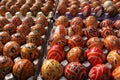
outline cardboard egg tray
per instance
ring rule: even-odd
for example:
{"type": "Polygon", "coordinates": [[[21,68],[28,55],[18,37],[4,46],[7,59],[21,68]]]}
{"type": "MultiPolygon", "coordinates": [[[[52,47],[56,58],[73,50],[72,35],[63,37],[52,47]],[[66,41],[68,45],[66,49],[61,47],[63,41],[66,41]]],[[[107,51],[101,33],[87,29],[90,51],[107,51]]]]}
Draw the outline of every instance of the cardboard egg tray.
{"type": "MultiPolygon", "coordinates": [[[[57,26],[54,26],[54,21],[51,25],[51,27],[52,29],[48,30],[52,32],[47,33],[51,35],[47,36],[48,37],[47,40],[48,38],[45,49],[44,50],[44,56],[42,60],[40,63],[42,64],[39,64],[39,70],[40,72],[37,78],[39,80],[44,80],[41,73],[41,69],[40,69],[42,65],[43,62],[42,61],[44,61],[46,59],[47,51],[50,47],[49,44],[49,39],[53,32],[53,29],[57,26]]],[[[109,19],[113,21],[113,22],[120,19],[120,14],[117,14],[115,17],[111,18],[109,17],[108,13],[104,13],[102,16],[102,17],[99,18],[94,15],[96,14],[94,12],[93,14],[93,10],[90,16],[95,16],[99,24],[102,20],[107,19],[109,19]]],[[[91,64],[87,61],[83,61],[85,62],[80,63],[85,66],[88,72],[91,68],[91,64]]],[[[65,16],[68,18],[68,19],[70,23],[71,19],[75,18],[69,13],[71,12],[66,12],[65,16]]],[[[78,13],[75,17],[81,17],[83,20],[84,23],[84,19],[85,19],[87,18],[83,16],[82,12],[78,13]]],[[[68,63],[68,62],[66,59],[64,60],[60,63],[64,68],[68,63]]],[[[54,16],[54,20],[56,20],[60,15],[57,10],[54,16]]],[[[65,45],[64,50],[66,53],[67,55],[67,53],[70,49],[67,45],[66,47],[65,45]]],[[[110,68],[111,70],[112,66],[110,63],[107,62],[103,63],[109,67],[107,68],[110,68]]],[[[108,54],[108,50],[105,48],[104,47],[103,52],[106,56],[108,54]]],[[[62,77],[57,80],[67,80],[67,78],[63,75],[62,77]]],[[[89,39],[84,35],[81,37],[85,40],[89,39]]],[[[83,50],[86,51],[89,49],[86,47],[84,47],[83,50]]],[[[103,42],[104,40],[104,39],[101,35],[100,38],[103,42]]],[[[114,29],[115,33],[116,33],[119,31],[116,29],[114,29]]],[[[69,39],[70,38],[67,34],[66,37],[66,39],[69,39]]],[[[88,76],[85,80],[90,80],[88,76]]],[[[83,27],[82,31],[86,30],[85,29],[85,27],[83,27]]],[[[101,30],[101,28],[98,28],[99,33],[101,30]]],[[[67,32],[68,28],[68,26],[66,29],[67,32]]],[[[82,9],[80,8],[79,8],[80,10],[82,9]]],[[[69,10],[69,7],[68,8],[69,10]]]]}
{"type": "MultiPolygon", "coordinates": [[[[36,17],[40,14],[36,14],[36,16],[32,14],[31,10],[29,10],[30,13],[27,12],[26,15],[22,16],[24,17],[28,15],[30,15],[34,17],[36,17]]],[[[9,8],[4,15],[5,15],[4,18],[7,14],[12,13],[10,11],[10,10],[11,9],[9,8]]],[[[13,16],[19,14],[20,10],[16,12],[15,12],[13,16]]],[[[35,2],[30,5],[33,5],[37,2],[39,2],[39,0],[35,0],[35,2]]],[[[54,11],[54,7],[53,9],[49,12],[53,12],[54,11]]],[[[17,5],[15,4],[19,1],[16,1],[13,5],[17,5]]],[[[45,3],[41,4],[44,5],[39,8],[42,8],[45,4],[45,3]]],[[[40,9],[37,13],[41,12],[41,11],[40,9]]],[[[5,3],[4,5],[5,7],[7,3],[5,3]]],[[[28,3],[25,3],[22,5],[26,4],[28,3]]],[[[55,2],[53,5],[55,6],[55,2]]],[[[9,16],[11,17],[12,15],[12,14],[9,16]]],[[[3,1],[1,0],[0,3],[3,1]]],[[[49,15],[48,13],[47,18],[49,15]]],[[[28,1],[26,0],[25,0],[26,2],[28,1]]],[[[20,9],[22,7],[21,5],[20,9]]],[[[58,0],[53,0],[56,1],[58,0]]],[[[10,6],[11,8],[12,5],[10,6]]],[[[0,15],[1,17],[1,12],[0,15]]],[[[46,0],[44,1],[46,2],[46,0]]],[[[6,0],[3,0],[4,1],[6,0]]],[[[2,5],[3,5],[3,4],[2,3],[2,5]]],[[[31,8],[31,7],[30,6],[30,8],[31,8]]],[[[22,13],[21,12],[21,14],[22,14],[22,13]]]]}
{"type": "MultiPolygon", "coordinates": [[[[35,22],[36,20],[39,16],[44,15],[42,12],[38,12],[38,13],[37,17],[33,17],[31,14],[31,12],[28,12],[26,16],[24,18],[23,15],[19,12],[17,12],[15,16],[17,16],[22,20],[26,17],[32,17],[34,20],[35,22]]],[[[32,62],[34,66],[34,73],[35,71],[34,75],[27,79],[28,80],[36,80],[35,77],[38,71],[37,68],[38,70],[37,66],[38,67],[39,58],[37,59],[36,59],[32,62]]],[[[44,34],[41,36],[43,44],[42,42],[42,45],[40,45],[37,47],[38,51],[39,52],[41,56],[39,57],[42,57],[42,55],[45,43],[46,39],[46,33],[44,34]]],[[[4,80],[17,80],[11,71],[10,73],[6,74],[4,78],[4,80]]],[[[52,12],[49,12],[49,15],[46,17],[48,21],[49,25],[45,27],[46,32],[47,32],[47,30],[50,24],[50,19],[52,16],[52,12]]],[[[8,11],[5,16],[10,22],[13,16],[11,16],[11,15],[8,11]]],[[[19,60],[21,59],[20,55],[19,57],[16,57],[13,61],[14,63],[19,60]]],[[[0,17],[4,17],[2,16],[0,16],[0,17]]],[[[0,78],[0,80],[1,80],[1,79],[0,78]]]]}

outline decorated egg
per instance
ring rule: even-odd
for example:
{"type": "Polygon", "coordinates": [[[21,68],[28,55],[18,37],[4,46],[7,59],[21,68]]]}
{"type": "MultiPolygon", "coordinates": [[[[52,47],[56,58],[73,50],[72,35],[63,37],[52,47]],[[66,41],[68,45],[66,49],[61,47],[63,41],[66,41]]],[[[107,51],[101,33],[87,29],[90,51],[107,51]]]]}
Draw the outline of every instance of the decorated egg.
{"type": "Polygon", "coordinates": [[[70,63],[66,66],[64,71],[65,77],[69,80],[82,80],[86,79],[87,75],[87,73],[85,68],[81,63],[77,62],[72,62],[70,63]]]}
{"type": "Polygon", "coordinates": [[[33,16],[36,16],[37,14],[41,9],[41,8],[43,5],[41,2],[37,2],[33,4],[33,5],[30,9],[31,11],[33,16]]]}
{"type": "Polygon", "coordinates": [[[95,66],[95,65],[104,63],[105,59],[105,56],[103,52],[100,48],[96,47],[91,47],[93,48],[88,49],[87,54],[88,61],[93,65],[91,66],[95,66]]]}
{"type": "Polygon", "coordinates": [[[119,79],[118,80],[120,79],[120,66],[119,66],[112,71],[112,76],[114,79],[115,80],[119,79]]]}
{"type": "Polygon", "coordinates": [[[107,11],[110,17],[115,17],[118,13],[118,11],[116,7],[114,6],[110,6],[106,9],[106,13],[107,11]]]}
{"type": "Polygon", "coordinates": [[[103,43],[100,38],[96,37],[94,37],[90,38],[87,42],[87,44],[88,48],[97,47],[101,49],[102,49],[104,44],[103,43]]]}
{"type": "Polygon", "coordinates": [[[18,26],[22,24],[22,22],[20,18],[16,16],[14,16],[11,21],[15,26],[18,26]]]}
{"type": "Polygon", "coordinates": [[[4,44],[3,46],[3,44],[0,40],[0,55],[2,55],[3,51],[4,44]]]}
{"type": "Polygon", "coordinates": [[[72,16],[76,16],[77,15],[79,11],[79,7],[78,6],[74,4],[75,5],[71,5],[69,9],[69,11],[72,16]]]}
{"type": "Polygon", "coordinates": [[[15,41],[20,45],[24,44],[25,42],[25,36],[19,33],[14,33],[16,34],[12,34],[11,37],[11,41],[15,41]]]}
{"type": "Polygon", "coordinates": [[[96,27],[88,26],[90,27],[85,28],[84,34],[89,38],[94,37],[99,37],[99,33],[97,28],[96,27]]]}
{"type": "Polygon", "coordinates": [[[67,11],[67,6],[64,4],[60,4],[60,2],[57,8],[58,11],[60,15],[64,15],[67,11]]]}
{"type": "Polygon", "coordinates": [[[91,15],[91,6],[89,5],[87,5],[82,8],[82,12],[85,17],[87,17],[91,15]]]}
{"type": "Polygon", "coordinates": [[[103,27],[101,31],[102,38],[103,36],[104,38],[110,35],[115,35],[115,33],[113,29],[111,27],[107,26],[108,27],[103,27]]]}
{"type": "Polygon", "coordinates": [[[82,37],[78,35],[73,35],[75,36],[71,36],[68,40],[68,46],[71,48],[78,46],[79,47],[84,47],[86,42],[86,41],[82,39],[82,37]]]}
{"type": "Polygon", "coordinates": [[[98,26],[98,24],[97,20],[94,16],[90,16],[86,18],[85,23],[86,27],[93,26],[97,28],[98,26]]]}
{"type": "Polygon", "coordinates": [[[61,16],[57,18],[55,22],[56,27],[58,25],[62,25],[66,27],[68,27],[69,23],[67,17],[63,16],[61,16]]]}
{"type": "Polygon", "coordinates": [[[75,17],[70,21],[70,25],[74,25],[75,24],[81,26],[79,27],[83,27],[84,23],[83,25],[83,21],[81,17],[75,17]]]}
{"type": "Polygon", "coordinates": [[[17,2],[17,0],[9,0],[8,2],[7,0],[6,7],[9,8],[17,2]]]}
{"type": "Polygon", "coordinates": [[[118,21],[115,21],[114,26],[115,28],[120,29],[120,20],[116,20],[118,21]]]}
{"type": "Polygon", "coordinates": [[[101,6],[96,6],[98,7],[94,8],[94,12],[97,17],[101,17],[104,13],[104,8],[101,6]]]}
{"type": "Polygon", "coordinates": [[[80,62],[84,61],[84,50],[80,47],[74,47],[72,48],[71,48],[67,54],[67,60],[70,62],[80,62]]]}
{"type": "Polygon", "coordinates": [[[24,17],[25,15],[26,17],[26,13],[30,11],[30,6],[27,4],[25,4],[21,6],[20,11],[24,17]]]}
{"type": "Polygon", "coordinates": [[[17,57],[19,55],[20,51],[20,46],[17,42],[13,41],[10,41],[6,43],[3,48],[3,55],[6,56],[13,58],[17,57]]]}
{"type": "Polygon", "coordinates": [[[113,2],[110,0],[106,0],[103,5],[104,9],[107,9],[108,7],[113,5],[113,2]]]}
{"type": "Polygon", "coordinates": [[[113,23],[112,20],[108,19],[104,19],[100,24],[100,27],[105,27],[110,26],[108,27],[113,27],[113,23]]]}
{"type": "Polygon", "coordinates": [[[72,0],[74,1],[70,1],[70,6],[75,5],[79,6],[77,5],[79,5],[79,1],[77,0],[72,0]]]}
{"type": "Polygon", "coordinates": [[[119,62],[120,58],[120,50],[112,50],[112,52],[111,50],[107,56],[107,61],[111,64],[113,64],[111,65],[115,68],[119,66],[120,66],[120,60],[119,62]]]}
{"type": "Polygon", "coordinates": [[[47,18],[43,15],[40,15],[36,21],[37,24],[41,24],[45,27],[49,25],[48,24],[47,18]]]}
{"type": "Polygon", "coordinates": [[[29,43],[33,43],[37,46],[41,45],[42,43],[42,41],[40,33],[36,32],[30,32],[26,37],[26,42],[29,43]]]}
{"type": "Polygon", "coordinates": [[[52,45],[48,51],[47,55],[47,59],[54,59],[58,61],[58,62],[62,62],[60,61],[64,60],[65,56],[65,53],[63,47],[59,45],[53,45],[53,47],[52,45]]]}
{"type": "Polygon", "coordinates": [[[36,32],[40,33],[40,35],[46,34],[44,33],[46,32],[44,26],[41,24],[37,24],[31,27],[31,32],[36,32]]]}
{"type": "Polygon", "coordinates": [[[110,70],[106,65],[102,64],[98,64],[93,67],[91,69],[89,73],[89,76],[90,80],[111,80],[111,74],[110,70]]]}
{"type": "Polygon", "coordinates": [[[120,38],[120,28],[117,33],[117,37],[120,38]]]}
{"type": "Polygon", "coordinates": [[[0,14],[3,16],[5,16],[5,13],[8,11],[6,6],[2,5],[0,7],[0,11],[1,13],[0,14]]]}
{"type": "Polygon", "coordinates": [[[110,50],[118,49],[119,47],[119,41],[117,37],[113,35],[110,35],[106,37],[104,41],[104,44],[107,49],[110,50]]]}
{"type": "Polygon", "coordinates": [[[24,59],[27,59],[31,61],[33,61],[33,60],[38,58],[39,57],[39,53],[37,52],[37,48],[35,44],[31,43],[26,43],[28,44],[23,44],[25,45],[21,46],[21,51],[20,49],[21,53],[21,57],[24,59]]]}
{"type": "Polygon", "coordinates": [[[16,32],[20,33],[25,36],[29,34],[30,30],[29,26],[25,25],[26,24],[22,24],[17,27],[16,32]]]}
{"type": "Polygon", "coordinates": [[[2,29],[5,25],[9,23],[10,22],[6,19],[8,18],[2,17],[0,17],[0,31],[2,31],[2,29]]]}
{"type": "Polygon", "coordinates": [[[86,2],[82,2],[80,5],[81,9],[82,8],[86,6],[90,4],[89,3],[85,1],[86,2]]]}
{"type": "Polygon", "coordinates": [[[16,12],[18,12],[20,10],[19,5],[12,5],[9,10],[12,15],[14,16],[16,12]]]}
{"type": "Polygon", "coordinates": [[[1,31],[3,32],[0,32],[0,41],[4,44],[8,42],[9,40],[10,42],[10,38],[11,38],[9,33],[5,31],[1,31]]]}
{"type": "Polygon", "coordinates": [[[43,6],[41,9],[41,10],[44,14],[45,16],[49,16],[48,15],[50,11],[50,6],[46,5],[48,6],[43,6]]]}
{"type": "Polygon", "coordinates": [[[16,26],[12,23],[8,23],[10,24],[6,24],[3,28],[3,30],[9,33],[10,34],[12,34],[16,32],[16,26]]]}
{"type": "Polygon", "coordinates": [[[63,68],[58,61],[57,61],[53,59],[48,59],[50,60],[45,60],[42,65],[41,69],[42,75],[45,80],[56,80],[62,76],[63,72],[63,68]]]}
{"type": "Polygon", "coordinates": [[[55,27],[53,34],[58,34],[64,37],[66,36],[67,32],[65,28],[65,26],[61,25],[59,25],[55,27]]]}
{"type": "Polygon", "coordinates": [[[82,36],[83,32],[82,31],[82,27],[78,25],[74,24],[75,25],[71,25],[68,29],[68,34],[69,36],[78,35],[82,36]]]}
{"type": "Polygon", "coordinates": [[[91,5],[92,5],[92,8],[95,8],[101,5],[100,1],[93,1],[91,5]]]}
{"type": "Polygon", "coordinates": [[[118,8],[119,10],[120,6],[120,1],[115,4],[116,8],[118,8]]]}
{"type": "Polygon", "coordinates": [[[29,77],[34,75],[34,72],[33,65],[29,60],[25,59],[22,59],[18,61],[14,64],[13,69],[13,73],[18,80],[25,80],[29,77]]]}
{"type": "Polygon", "coordinates": [[[0,56],[0,79],[4,80],[4,76],[12,71],[13,63],[13,61],[11,60],[12,59],[6,56],[0,56]]]}
{"type": "Polygon", "coordinates": [[[33,18],[31,17],[27,17],[23,20],[23,24],[24,24],[30,27],[34,25],[35,23],[33,18]]]}
{"type": "Polygon", "coordinates": [[[119,2],[119,0],[111,0],[115,3],[119,2]]]}
{"type": "Polygon", "coordinates": [[[56,45],[54,44],[60,45],[64,47],[67,43],[67,39],[60,34],[54,34],[50,37],[49,42],[50,46],[56,45]]]}

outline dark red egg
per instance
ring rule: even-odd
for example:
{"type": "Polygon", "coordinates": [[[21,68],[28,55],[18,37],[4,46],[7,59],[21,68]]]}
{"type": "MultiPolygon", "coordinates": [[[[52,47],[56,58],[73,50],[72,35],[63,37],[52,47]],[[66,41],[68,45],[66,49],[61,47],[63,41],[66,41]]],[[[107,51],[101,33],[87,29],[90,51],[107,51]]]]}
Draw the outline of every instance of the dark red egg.
{"type": "Polygon", "coordinates": [[[102,64],[99,64],[91,68],[90,72],[89,73],[90,80],[111,80],[111,74],[110,70],[106,65],[102,64]]]}
{"type": "Polygon", "coordinates": [[[65,53],[63,47],[59,45],[55,45],[51,46],[51,47],[48,51],[47,55],[47,59],[54,59],[58,61],[59,62],[60,62],[65,59],[65,53]]]}
{"type": "Polygon", "coordinates": [[[82,12],[85,17],[89,17],[87,16],[91,15],[91,6],[89,5],[87,5],[82,8],[82,12]]]}
{"type": "Polygon", "coordinates": [[[95,65],[104,63],[105,59],[105,56],[102,50],[103,49],[101,49],[97,47],[93,47],[89,49],[88,49],[87,53],[87,57],[88,61],[93,65],[91,66],[95,66],[95,65]]]}
{"type": "Polygon", "coordinates": [[[77,62],[73,62],[69,63],[65,68],[65,72],[64,70],[65,77],[69,80],[81,80],[86,79],[87,75],[87,73],[85,68],[81,63],[77,62]]]}
{"type": "Polygon", "coordinates": [[[20,45],[16,42],[14,41],[10,41],[6,43],[3,48],[3,55],[6,56],[13,58],[12,59],[18,56],[19,56],[20,50],[20,45]]]}
{"type": "Polygon", "coordinates": [[[78,35],[73,35],[75,36],[71,36],[68,40],[68,46],[71,48],[78,46],[79,47],[84,47],[86,42],[85,39],[84,41],[82,37],[78,35]]]}

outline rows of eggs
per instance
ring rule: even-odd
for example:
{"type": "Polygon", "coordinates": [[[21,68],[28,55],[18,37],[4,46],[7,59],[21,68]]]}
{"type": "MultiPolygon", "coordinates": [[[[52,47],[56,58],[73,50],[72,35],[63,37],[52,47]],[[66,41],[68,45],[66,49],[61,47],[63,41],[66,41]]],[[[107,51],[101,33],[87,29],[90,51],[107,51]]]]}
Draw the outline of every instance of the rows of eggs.
{"type": "MultiPolygon", "coordinates": [[[[46,17],[44,14],[40,14],[38,18],[34,18],[31,16],[27,16],[21,20],[21,18],[17,16],[14,16],[10,19],[8,19],[4,17],[0,17],[0,80],[3,80],[5,78],[5,80],[9,79],[9,75],[5,77],[6,74],[13,73],[12,76],[13,74],[16,78],[17,79],[21,80],[25,80],[29,77],[34,75],[35,73],[35,65],[37,65],[37,63],[34,64],[33,62],[39,58],[41,56],[42,48],[44,42],[46,30],[48,25],[48,21],[46,17]]],[[[12,78],[13,80],[13,77],[12,78]]]]}
{"type": "Polygon", "coordinates": [[[54,0],[45,0],[47,1],[43,0],[2,0],[0,3],[0,15],[5,16],[6,11],[7,12],[9,12],[13,15],[11,16],[14,16],[16,12],[21,12],[23,16],[25,16],[27,12],[31,12],[32,14],[32,16],[36,16],[38,12],[42,11],[46,16],[47,16],[49,12],[53,10],[54,6],[54,0]]]}
{"type": "Polygon", "coordinates": [[[55,25],[52,32],[48,43],[49,43],[50,48],[49,46],[47,54],[46,57],[46,59],[43,64],[41,68],[41,72],[42,76],[45,80],[56,80],[60,78],[63,74],[66,77],[63,79],[74,80],[87,80],[88,77],[91,80],[112,80],[120,79],[120,70],[119,72],[120,65],[119,58],[120,60],[119,49],[120,43],[119,38],[120,20],[113,21],[109,19],[106,19],[100,22],[98,22],[96,18],[93,16],[88,16],[83,22],[82,18],[78,17],[74,17],[70,22],[68,21],[67,17],[63,16],[59,16],[56,20],[54,25],[55,25]],[[90,64],[88,68],[88,65],[84,63],[86,63],[86,62],[90,64]],[[109,67],[108,65],[109,62],[109,67]],[[65,60],[65,64],[64,62],[65,60]]]}
{"type": "Polygon", "coordinates": [[[92,14],[90,13],[95,13],[96,18],[97,17],[101,17],[104,13],[108,13],[109,15],[109,17],[115,17],[119,12],[120,14],[120,1],[118,0],[100,0],[102,1],[98,0],[60,0],[60,2],[59,2],[57,10],[60,15],[64,15],[67,11],[68,12],[73,16],[76,16],[77,14],[82,12],[83,16],[87,17],[88,16],[92,14]]]}

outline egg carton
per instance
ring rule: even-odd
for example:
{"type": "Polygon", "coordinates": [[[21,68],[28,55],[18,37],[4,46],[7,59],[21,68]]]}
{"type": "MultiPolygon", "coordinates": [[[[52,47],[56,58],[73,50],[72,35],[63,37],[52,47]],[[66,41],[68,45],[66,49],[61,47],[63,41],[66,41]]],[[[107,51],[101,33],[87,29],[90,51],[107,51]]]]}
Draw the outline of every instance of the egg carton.
{"type": "MultiPolygon", "coordinates": [[[[27,12],[27,15],[24,17],[20,12],[17,12],[15,16],[19,17],[21,20],[24,20],[25,17],[31,17],[35,20],[38,18],[40,17],[38,16],[45,15],[41,12],[38,12],[37,17],[32,16],[32,13],[31,12],[27,12]]],[[[38,69],[37,71],[38,67],[39,58],[37,59],[32,62],[34,65],[34,69],[35,73],[34,76],[32,76],[26,80],[36,80],[35,77],[37,74],[38,69]]],[[[47,34],[42,35],[41,37],[44,42],[43,41],[43,45],[41,45],[37,47],[39,53],[40,51],[41,55],[40,57],[42,57],[39,59],[43,58],[42,55],[44,47],[43,46],[45,45],[46,35],[47,34]]],[[[12,72],[7,74],[6,74],[4,78],[4,80],[17,80],[13,74],[12,72]]],[[[13,16],[9,13],[11,12],[7,12],[5,16],[10,22],[12,18],[13,16]]],[[[48,22],[50,22],[50,18],[51,18],[53,13],[51,11],[47,17],[48,22]]],[[[13,61],[15,62],[21,59],[21,57],[16,57],[13,61]]],[[[47,26],[46,27],[45,26],[46,32],[49,26],[47,26]]],[[[2,16],[0,16],[0,17],[4,17],[2,16]]],[[[1,80],[1,79],[0,78],[0,80],[1,80]]]]}
{"type": "MultiPolygon", "coordinates": [[[[35,3],[32,3],[33,6],[36,2],[39,2],[40,0],[35,0],[35,3]]],[[[14,17],[17,13],[20,12],[20,10],[13,15],[14,17]]],[[[43,3],[43,6],[39,8],[42,8],[45,5],[45,3],[43,3]]],[[[22,17],[24,17],[30,14],[29,13],[28,14],[26,13],[26,15],[22,17]]],[[[33,17],[37,17],[38,14],[36,16],[35,15],[34,16],[31,14],[33,17]]],[[[13,5],[16,5],[16,4],[18,1],[14,3],[13,5]]],[[[53,12],[54,11],[54,8],[50,12],[53,12]]],[[[32,11],[31,10],[29,10],[30,13],[32,13],[32,11]]],[[[37,13],[41,12],[41,10],[38,11],[37,13]]],[[[26,2],[23,5],[26,4],[27,0],[25,0],[26,2]]],[[[4,7],[7,3],[4,4],[4,7]]],[[[46,17],[48,17],[49,16],[49,14],[46,17]]],[[[44,0],[46,2],[47,0],[44,0]]],[[[56,2],[57,0],[54,0],[56,2]]],[[[53,5],[55,6],[55,3],[53,5]]],[[[6,15],[7,12],[4,15],[6,15]]],[[[11,5],[10,7],[13,6],[11,5]]],[[[10,8],[9,9],[8,11],[10,10],[10,8]]],[[[31,8],[30,6],[29,8],[31,8]]],[[[22,6],[20,7],[21,8],[22,6]]],[[[1,15],[1,13],[0,14],[1,15]]],[[[1,1],[2,1],[2,0],[1,1]]],[[[4,0],[3,1],[4,1],[4,0]]],[[[1,3],[1,2],[0,2],[1,3]]],[[[3,5],[3,4],[2,4],[3,5]]],[[[10,13],[10,12],[9,12],[10,13]]],[[[11,12],[12,13],[12,12],[11,12]]],[[[34,14],[34,13],[33,13],[34,14]]]]}
{"type": "MultiPolygon", "coordinates": [[[[113,21],[113,22],[120,19],[120,14],[117,15],[113,18],[109,18],[109,17],[108,13],[106,13],[100,18],[95,18],[97,19],[99,23],[103,20],[105,19],[109,19],[113,21]]],[[[86,70],[87,68],[87,72],[91,69],[91,65],[89,61],[85,61],[81,63],[84,67],[85,66],[86,70]]],[[[43,61],[46,59],[47,51],[50,47],[49,42],[50,41],[48,40],[47,41],[46,47],[43,59],[43,61]]],[[[68,12],[66,12],[65,16],[68,18],[69,22],[70,22],[72,18],[75,18],[68,12]]],[[[66,59],[64,60],[60,63],[64,68],[68,63],[68,62],[66,59]]],[[[49,31],[51,31],[49,36],[48,35],[49,38],[47,39],[51,38],[50,37],[51,34],[52,36],[53,31],[56,26],[54,26],[54,21],[52,25],[54,27],[49,31]]],[[[37,80],[44,80],[42,76],[41,71],[37,78],[37,80]]],[[[112,65],[109,63],[107,62],[103,63],[107,66],[108,66],[109,69],[112,69],[112,65]]],[[[77,17],[81,17],[83,20],[87,17],[84,17],[82,13],[78,13],[77,17]]],[[[55,20],[60,16],[57,10],[56,13],[54,17],[55,20]]],[[[67,53],[70,49],[68,46],[65,46],[64,51],[67,53]]],[[[108,50],[105,48],[104,47],[103,52],[105,55],[108,54],[108,50]]],[[[66,80],[68,79],[64,76],[63,76],[58,79],[59,80],[66,80]]],[[[87,37],[84,35],[82,38],[85,40],[87,40],[87,37]]],[[[82,48],[86,51],[89,49],[86,47],[82,48]]],[[[116,29],[114,29],[114,32],[116,33],[119,31],[116,29]]],[[[66,37],[66,39],[69,39],[70,38],[67,34],[66,37]]],[[[104,41],[104,38],[100,37],[101,40],[104,41]]],[[[88,76],[85,80],[90,80],[88,76]]],[[[94,13],[91,14],[91,15],[96,17],[94,13]]],[[[98,31],[101,31],[100,27],[99,29],[98,27],[98,31]]],[[[41,69],[42,64],[39,66],[41,69]]],[[[81,29],[84,31],[85,29],[86,28],[81,29]]],[[[69,28],[66,28],[66,32],[67,30],[69,28]]]]}

